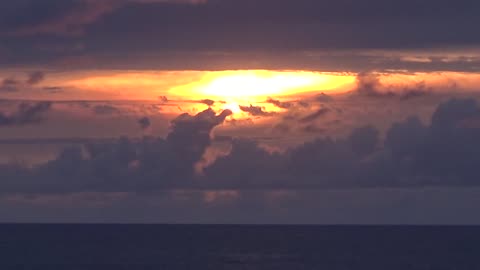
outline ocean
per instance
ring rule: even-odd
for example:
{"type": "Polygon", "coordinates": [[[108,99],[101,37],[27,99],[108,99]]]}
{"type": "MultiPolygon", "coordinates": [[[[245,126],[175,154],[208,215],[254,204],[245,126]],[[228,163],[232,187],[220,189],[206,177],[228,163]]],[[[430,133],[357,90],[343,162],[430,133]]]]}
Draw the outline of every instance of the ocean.
{"type": "Polygon", "coordinates": [[[480,270],[480,227],[470,226],[245,226],[223,225],[32,225],[6,224],[0,226],[0,270],[54,270],[58,269],[79,270],[157,270],[161,269],[184,270],[200,270],[204,269],[221,270],[355,270],[480,270]]]}

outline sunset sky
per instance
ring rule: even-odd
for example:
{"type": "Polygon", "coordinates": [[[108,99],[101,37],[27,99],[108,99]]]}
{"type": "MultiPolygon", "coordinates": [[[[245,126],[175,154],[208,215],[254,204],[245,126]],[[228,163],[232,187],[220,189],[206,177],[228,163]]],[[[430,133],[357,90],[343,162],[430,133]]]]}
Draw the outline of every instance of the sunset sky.
{"type": "Polygon", "coordinates": [[[479,224],[480,195],[480,103],[480,30],[480,2],[467,0],[120,0],[3,0],[0,4],[0,222],[301,223],[479,224]]]}

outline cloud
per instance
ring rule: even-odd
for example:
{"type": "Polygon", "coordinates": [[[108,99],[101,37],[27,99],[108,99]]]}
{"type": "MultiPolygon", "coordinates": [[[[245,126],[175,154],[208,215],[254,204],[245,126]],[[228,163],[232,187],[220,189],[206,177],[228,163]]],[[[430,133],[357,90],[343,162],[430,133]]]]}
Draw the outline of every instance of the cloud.
{"type": "Polygon", "coordinates": [[[45,79],[45,73],[40,71],[36,71],[28,74],[27,73],[27,78],[24,80],[19,80],[15,78],[12,77],[3,79],[2,83],[0,85],[0,91],[11,92],[16,92],[21,90],[30,88],[41,82],[45,79]]]}
{"type": "Polygon", "coordinates": [[[144,117],[138,120],[138,124],[139,124],[142,130],[146,130],[147,129],[151,126],[151,122],[149,118],[148,117],[144,117]]]}
{"type": "Polygon", "coordinates": [[[287,102],[281,102],[281,101],[270,98],[268,98],[267,103],[273,104],[274,105],[278,107],[278,108],[287,109],[291,108],[294,104],[295,103],[287,102]]]}
{"type": "Polygon", "coordinates": [[[32,36],[40,34],[48,34],[77,35],[83,33],[83,27],[94,22],[99,18],[112,11],[116,8],[121,1],[101,0],[51,0],[37,1],[29,0],[19,5],[10,4],[10,8],[7,4],[7,6],[12,13],[6,16],[17,16],[20,23],[10,25],[7,33],[11,35],[26,36],[32,36]],[[27,14],[35,15],[27,17],[27,14]]]}
{"type": "Polygon", "coordinates": [[[96,21],[120,8],[130,4],[174,3],[181,4],[199,4],[206,1],[194,0],[46,0],[40,1],[26,0],[19,4],[9,3],[3,4],[5,10],[4,14],[0,14],[7,17],[6,22],[10,24],[10,29],[6,29],[7,34],[15,36],[33,36],[41,34],[49,34],[73,36],[85,34],[85,28],[96,21]],[[16,17],[16,20],[11,19],[16,17]]]}
{"type": "Polygon", "coordinates": [[[166,139],[149,137],[138,140],[123,138],[114,141],[94,142],[88,142],[83,146],[65,147],[57,158],[35,168],[29,169],[20,167],[14,164],[8,165],[0,165],[0,175],[4,180],[0,185],[5,187],[0,193],[10,192],[43,193],[69,193],[81,191],[95,190],[99,192],[110,192],[114,190],[133,191],[146,191],[150,189],[164,189],[175,186],[192,185],[196,174],[194,168],[196,164],[202,160],[205,153],[212,143],[212,130],[223,122],[232,113],[227,110],[217,115],[211,108],[196,115],[183,114],[172,120],[170,132],[166,139]]]}
{"type": "Polygon", "coordinates": [[[168,97],[164,96],[160,96],[159,99],[162,103],[168,103],[169,101],[168,97]]]}
{"type": "Polygon", "coordinates": [[[0,166],[1,192],[5,194],[22,193],[121,192],[164,190],[305,190],[317,189],[449,186],[479,186],[480,172],[475,158],[480,151],[480,126],[473,124],[480,120],[480,107],[474,99],[453,99],[439,105],[432,116],[430,124],[423,124],[415,115],[390,126],[383,140],[377,128],[368,125],[352,130],[348,136],[335,138],[323,137],[290,148],[283,152],[273,151],[250,139],[229,139],[221,143],[231,143],[231,151],[209,162],[202,175],[195,174],[195,165],[204,160],[204,155],[213,144],[212,133],[213,129],[224,122],[230,111],[217,114],[210,108],[196,115],[183,114],[172,120],[170,132],[166,138],[144,138],[140,140],[120,139],[114,142],[88,143],[83,147],[66,148],[53,160],[33,168],[27,168],[13,164],[0,166]]]}
{"type": "Polygon", "coordinates": [[[274,113],[264,111],[263,107],[250,105],[251,106],[239,106],[240,110],[241,110],[244,112],[246,112],[253,116],[270,116],[274,113]]]}
{"type": "Polygon", "coordinates": [[[316,133],[321,134],[319,133],[324,133],[328,130],[327,129],[319,127],[313,124],[310,124],[302,128],[302,131],[308,133],[316,133]]]}
{"type": "Polygon", "coordinates": [[[207,1],[202,5],[189,5],[199,1],[136,1],[114,0],[23,0],[19,1],[1,1],[0,6],[0,35],[10,34],[8,43],[2,45],[8,56],[1,64],[10,67],[20,64],[42,64],[65,63],[65,59],[82,59],[72,64],[75,68],[152,69],[179,70],[272,69],[348,71],[393,69],[400,70],[458,70],[474,72],[478,70],[479,57],[476,48],[480,42],[479,38],[471,35],[472,26],[480,20],[472,11],[479,6],[467,0],[456,1],[454,11],[442,1],[394,1],[388,4],[379,0],[370,0],[360,3],[350,0],[338,2],[331,0],[312,1],[308,0],[261,0],[253,9],[250,0],[207,1]],[[429,61],[403,61],[404,59],[432,59],[429,61]],[[435,5],[437,12],[431,13],[427,7],[435,5]],[[371,6],[377,7],[381,11],[373,12],[371,6]],[[456,50],[455,55],[450,55],[451,50],[456,50]],[[80,42],[90,46],[81,46],[80,42]],[[82,35],[81,42],[77,35],[82,35]]]}
{"type": "Polygon", "coordinates": [[[395,94],[392,92],[381,92],[382,84],[381,84],[379,76],[375,74],[371,73],[359,73],[357,76],[356,80],[357,86],[356,91],[360,94],[362,95],[375,97],[380,96],[392,96],[395,94]]]}
{"type": "Polygon", "coordinates": [[[191,165],[201,160],[202,157],[206,150],[211,144],[211,132],[213,128],[223,123],[228,116],[232,114],[232,112],[228,110],[223,111],[220,115],[216,115],[214,111],[210,108],[194,116],[185,113],[173,120],[171,130],[166,139],[167,143],[174,149],[173,158],[180,160],[174,165],[178,167],[183,167],[187,171],[192,170],[191,165]]]}
{"type": "Polygon", "coordinates": [[[321,93],[315,97],[315,99],[316,101],[325,103],[332,102],[334,100],[333,97],[322,92],[323,93],[321,93]]]}
{"type": "Polygon", "coordinates": [[[97,105],[92,108],[92,109],[95,114],[100,115],[112,115],[121,113],[121,110],[118,108],[114,106],[110,105],[97,105]]]}
{"type": "Polygon", "coordinates": [[[19,90],[19,86],[21,85],[21,82],[13,78],[5,78],[0,85],[0,91],[9,92],[15,92],[19,90]]]}
{"type": "Polygon", "coordinates": [[[326,115],[332,111],[328,108],[322,108],[320,109],[319,109],[315,112],[308,115],[304,117],[299,120],[300,123],[306,123],[314,121],[326,115]]]}
{"type": "Polygon", "coordinates": [[[38,123],[45,119],[43,117],[51,108],[51,102],[39,102],[37,103],[23,103],[19,104],[16,111],[9,114],[0,112],[0,127],[5,126],[21,126],[25,125],[38,123]]]}
{"type": "Polygon", "coordinates": [[[47,86],[49,87],[44,87],[41,89],[50,93],[59,93],[63,91],[64,89],[62,87],[54,86],[47,86]]]}
{"type": "Polygon", "coordinates": [[[351,134],[349,138],[350,145],[353,152],[358,155],[363,156],[367,156],[373,153],[379,141],[379,131],[375,127],[371,126],[365,126],[367,127],[358,128],[354,130],[351,134]]]}
{"type": "Polygon", "coordinates": [[[28,78],[26,81],[27,84],[31,85],[35,85],[41,82],[45,79],[45,73],[40,71],[36,71],[29,74],[28,73],[28,78]]]}
{"type": "Polygon", "coordinates": [[[401,85],[386,85],[381,82],[378,74],[372,73],[358,73],[356,80],[357,85],[356,88],[356,92],[363,96],[372,97],[398,97],[402,100],[408,100],[413,98],[425,96],[433,90],[431,88],[427,87],[426,83],[422,81],[415,83],[412,85],[403,86],[401,85]]]}
{"type": "Polygon", "coordinates": [[[212,106],[216,103],[214,102],[216,101],[208,99],[204,99],[200,101],[199,102],[208,106],[212,106]]]}

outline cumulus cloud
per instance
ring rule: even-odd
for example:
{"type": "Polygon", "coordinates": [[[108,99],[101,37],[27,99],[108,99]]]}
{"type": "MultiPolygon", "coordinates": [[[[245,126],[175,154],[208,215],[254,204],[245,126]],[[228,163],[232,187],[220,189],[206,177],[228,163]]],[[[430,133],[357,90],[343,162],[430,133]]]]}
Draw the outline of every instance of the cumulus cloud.
{"type": "Polygon", "coordinates": [[[0,185],[6,187],[1,192],[52,193],[67,193],[95,191],[101,192],[122,191],[144,191],[154,189],[166,189],[170,187],[194,185],[195,172],[194,168],[196,164],[201,161],[207,149],[212,143],[212,130],[223,122],[232,113],[227,110],[217,115],[211,108],[196,115],[183,114],[173,120],[170,132],[166,139],[149,137],[138,141],[122,138],[112,142],[107,141],[86,143],[83,147],[77,146],[64,148],[57,158],[33,169],[23,168],[13,164],[0,166],[0,176],[4,179],[0,185]]]}
{"type": "MultiPolygon", "coordinates": [[[[273,151],[250,139],[229,139],[222,143],[231,143],[231,151],[208,163],[201,176],[195,173],[195,165],[202,161],[206,152],[213,145],[212,130],[222,124],[231,112],[227,110],[217,115],[211,108],[196,115],[182,114],[172,121],[170,132],[166,138],[146,138],[136,141],[125,138],[114,142],[88,143],[83,147],[65,148],[56,159],[34,168],[27,168],[17,165],[4,165],[0,167],[1,193],[59,193],[82,192],[120,192],[181,189],[200,190],[246,190],[250,189],[283,190],[338,188],[443,186],[478,186],[480,177],[478,162],[480,126],[476,124],[480,119],[480,107],[474,99],[453,99],[439,105],[433,115],[429,124],[422,123],[415,115],[392,125],[387,131],[384,140],[374,126],[359,127],[343,138],[322,137],[290,148],[283,152],[273,151]]],[[[39,111],[39,109],[27,110],[23,111],[39,111]]]]}

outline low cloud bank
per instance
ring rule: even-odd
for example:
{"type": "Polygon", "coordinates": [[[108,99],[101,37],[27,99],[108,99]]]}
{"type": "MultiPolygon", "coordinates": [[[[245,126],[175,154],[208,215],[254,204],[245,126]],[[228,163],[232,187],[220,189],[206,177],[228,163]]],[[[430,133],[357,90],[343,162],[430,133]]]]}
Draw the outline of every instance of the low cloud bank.
{"type": "Polygon", "coordinates": [[[172,121],[169,135],[165,138],[146,138],[141,141],[133,141],[126,138],[113,142],[87,144],[83,147],[65,148],[54,161],[32,168],[26,168],[16,164],[1,165],[0,170],[0,189],[2,193],[67,193],[90,192],[134,192],[183,189],[200,190],[265,190],[286,189],[290,190],[336,188],[447,186],[479,186],[480,173],[478,166],[480,149],[480,108],[475,99],[452,99],[439,105],[428,124],[424,124],[415,116],[408,117],[403,121],[393,124],[387,131],[385,139],[381,139],[377,127],[367,126],[356,128],[346,138],[319,138],[281,153],[268,151],[253,140],[232,140],[230,154],[218,158],[199,175],[194,166],[203,161],[206,151],[213,143],[212,129],[222,124],[231,113],[227,110],[217,114],[210,108],[196,115],[182,114],[172,121]]]}

